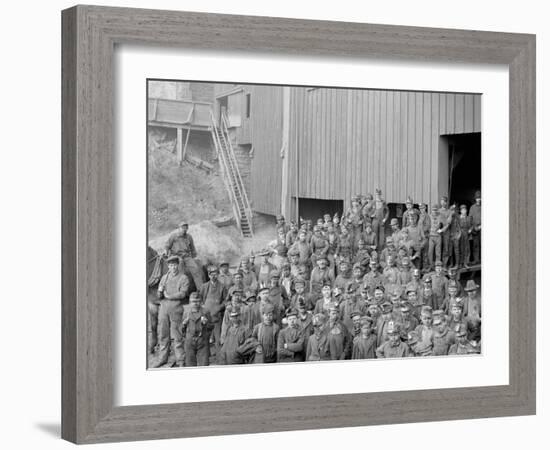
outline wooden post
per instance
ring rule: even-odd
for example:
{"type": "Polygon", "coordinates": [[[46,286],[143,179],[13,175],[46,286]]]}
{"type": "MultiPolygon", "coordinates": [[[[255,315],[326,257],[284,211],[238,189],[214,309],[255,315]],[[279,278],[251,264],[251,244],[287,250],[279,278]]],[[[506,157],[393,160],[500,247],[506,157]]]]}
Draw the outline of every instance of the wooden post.
{"type": "MultiPolygon", "coordinates": [[[[189,126],[187,130],[186,138],[182,153],[181,160],[182,162],[185,158],[185,156],[188,143],[190,131],[191,131],[191,127],[189,126]]],[[[181,165],[181,162],[180,163],[181,165]]]]}
{"type": "Polygon", "coordinates": [[[182,141],[182,128],[178,126],[177,131],[177,140],[176,144],[178,164],[181,165],[183,160],[182,141]]]}

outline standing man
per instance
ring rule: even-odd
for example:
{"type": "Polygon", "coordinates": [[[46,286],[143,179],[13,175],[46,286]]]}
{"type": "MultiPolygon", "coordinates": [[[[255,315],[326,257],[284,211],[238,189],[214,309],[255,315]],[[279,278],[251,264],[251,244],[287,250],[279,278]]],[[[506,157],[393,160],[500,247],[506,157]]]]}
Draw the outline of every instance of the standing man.
{"type": "Polygon", "coordinates": [[[184,273],[179,271],[179,265],[180,261],[178,257],[174,255],[167,259],[168,271],[161,279],[158,289],[158,297],[160,301],[159,314],[158,318],[159,324],[159,352],[157,360],[153,363],[152,367],[157,368],[167,363],[169,357],[172,339],[174,346],[174,352],[176,359],[176,364],[182,368],[184,365],[184,355],[183,338],[180,326],[181,326],[183,311],[183,301],[187,297],[189,288],[189,279],[184,273]]]}
{"type": "Polygon", "coordinates": [[[382,197],[382,193],[381,189],[377,188],[375,192],[374,209],[372,218],[372,222],[373,230],[377,236],[377,249],[380,250],[384,246],[385,238],[385,225],[389,217],[389,209],[386,204],[382,197]]]}
{"type": "Polygon", "coordinates": [[[481,263],[481,196],[481,192],[476,190],[475,197],[475,203],[470,208],[469,215],[472,219],[472,232],[471,234],[473,242],[473,264],[476,265],[481,263]]]}
{"type": "Polygon", "coordinates": [[[311,266],[315,268],[316,263],[319,258],[325,258],[327,254],[329,249],[329,245],[327,240],[322,236],[322,231],[320,226],[316,225],[314,228],[314,233],[311,239],[310,244],[312,254],[311,259],[311,266]]]}
{"type": "Polygon", "coordinates": [[[319,298],[321,295],[321,291],[323,286],[328,283],[332,285],[334,282],[334,273],[328,266],[328,261],[326,257],[323,256],[318,258],[316,262],[317,266],[313,269],[311,273],[310,284],[310,292],[315,298],[319,298]]]}
{"type": "Polygon", "coordinates": [[[431,224],[431,219],[429,214],[427,210],[427,203],[419,203],[419,210],[418,225],[423,233],[424,239],[423,244],[421,248],[421,256],[420,254],[421,263],[418,267],[423,270],[427,269],[429,264],[428,257],[429,239],[431,224]]]}
{"type": "Polygon", "coordinates": [[[305,360],[304,336],[303,332],[298,321],[298,312],[294,309],[290,309],[286,314],[288,326],[282,329],[279,333],[277,343],[277,358],[278,362],[297,362],[305,360]]]}
{"type": "Polygon", "coordinates": [[[329,308],[329,320],[327,324],[327,334],[328,344],[331,360],[340,360],[349,359],[351,352],[352,338],[347,328],[340,320],[340,310],[338,306],[334,305],[329,308]]]}
{"type": "Polygon", "coordinates": [[[246,340],[251,336],[251,331],[241,324],[241,309],[239,305],[232,308],[230,315],[230,325],[225,335],[223,344],[220,351],[218,362],[223,365],[244,364],[245,360],[243,356],[244,345],[246,340]]]}
{"type": "Polygon", "coordinates": [[[460,214],[458,218],[461,233],[459,245],[460,249],[460,253],[461,257],[459,263],[459,267],[469,268],[470,258],[470,238],[472,231],[472,226],[473,222],[472,217],[467,215],[467,207],[464,203],[460,207],[460,214]]]}
{"type": "Polygon", "coordinates": [[[219,272],[217,267],[211,264],[208,268],[209,281],[201,286],[199,292],[204,304],[204,309],[209,313],[213,331],[213,337],[217,354],[220,347],[220,340],[222,323],[224,308],[225,310],[224,302],[227,297],[227,290],[224,284],[219,279],[219,272]]]}
{"type": "Polygon", "coordinates": [[[190,272],[197,291],[202,285],[203,281],[202,272],[201,270],[195,261],[197,254],[192,236],[188,232],[188,224],[184,221],[179,224],[177,229],[170,235],[165,245],[165,254],[169,256],[175,255],[180,258],[180,271],[183,272],[185,268],[190,272]]]}
{"type": "Polygon", "coordinates": [[[444,264],[444,267],[447,267],[450,256],[451,251],[450,247],[451,243],[450,236],[450,218],[451,212],[448,208],[448,198],[446,195],[442,195],[440,199],[439,216],[443,226],[441,233],[442,241],[441,258],[444,264]]]}
{"type": "Polygon", "coordinates": [[[376,350],[376,354],[377,358],[399,358],[412,356],[409,345],[401,340],[398,323],[391,321],[388,324],[388,340],[381,343],[378,342],[379,346],[376,350]]]}
{"type": "Polygon", "coordinates": [[[272,304],[268,304],[263,307],[262,314],[262,322],[256,325],[255,326],[252,333],[252,337],[258,341],[260,349],[263,355],[263,363],[275,363],[277,360],[277,345],[279,332],[280,330],[278,325],[274,321],[274,308],[272,304]]]}
{"type": "Polygon", "coordinates": [[[434,270],[435,266],[435,261],[441,260],[442,248],[442,234],[444,231],[444,224],[438,210],[438,205],[434,204],[432,207],[432,211],[430,215],[429,245],[428,248],[428,266],[425,270],[427,272],[434,270]]]}
{"type": "Polygon", "coordinates": [[[365,316],[361,318],[360,325],[360,335],[355,337],[353,340],[352,355],[352,359],[372,359],[376,357],[376,346],[377,348],[376,335],[372,330],[373,320],[370,316],[365,316]]]}
{"type": "Polygon", "coordinates": [[[187,367],[196,366],[208,366],[210,355],[210,333],[214,326],[211,320],[209,311],[202,307],[200,297],[196,291],[190,294],[190,307],[183,313],[182,329],[182,333],[184,337],[185,359],[185,364],[187,367]]]}
{"type": "Polygon", "coordinates": [[[405,205],[406,209],[402,217],[402,228],[410,227],[411,223],[411,217],[414,215],[418,216],[418,211],[415,207],[414,209],[414,204],[412,199],[409,195],[406,200],[405,205]]]}

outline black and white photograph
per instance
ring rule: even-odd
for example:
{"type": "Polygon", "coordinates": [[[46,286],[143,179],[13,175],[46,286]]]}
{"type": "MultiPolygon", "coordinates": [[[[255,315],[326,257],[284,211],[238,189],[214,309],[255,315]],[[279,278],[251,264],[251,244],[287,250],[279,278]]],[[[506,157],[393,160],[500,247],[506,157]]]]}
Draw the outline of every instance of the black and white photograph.
{"type": "Polygon", "coordinates": [[[433,92],[316,86],[293,86],[205,81],[147,79],[147,331],[147,365],[148,369],[253,364],[293,363],[415,357],[473,356],[482,354],[481,283],[481,151],[481,93],[433,92]]]}

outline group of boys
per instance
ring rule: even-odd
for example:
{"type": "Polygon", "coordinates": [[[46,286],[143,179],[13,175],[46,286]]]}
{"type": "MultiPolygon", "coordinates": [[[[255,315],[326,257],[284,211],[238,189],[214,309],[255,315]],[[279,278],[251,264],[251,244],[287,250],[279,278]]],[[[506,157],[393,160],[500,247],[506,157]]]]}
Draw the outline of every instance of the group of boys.
{"type": "Polygon", "coordinates": [[[177,366],[290,362],[423,356],[479,353],[481,346],[481,305],[478,286],[472,278],[464,284],[460,279],[460,267],[468,268],[470,240],[474,242],[474,264],[479,263],[479,249],[473,237],[480,234],[481,220],[479,192],[464,221],[464,208],[447,207],[446,197],[427,214],[422,203],[417,210],[409,197],[400,227],[398,219],[390,219],[391,233],[386,234],[385,225],[389,217],[389,210],[378,189],[375,196],[353,196],[349,210],[343,215],[326,215],[313,226],[309,221],[286,224],[283,216],[277,216],[277,238],[263,254],[243,258],[232,274],[226,261],[207,266],[208,281],[203,282],[190,272],[197,290],[189,292],[190,280],[182,269],[182,255],[173,249],[189,248],[192,241],[185,224],[166,244],[168,270],[159,283],[158,354],[153,367],[165,365],[172,347],[177,366]]]}

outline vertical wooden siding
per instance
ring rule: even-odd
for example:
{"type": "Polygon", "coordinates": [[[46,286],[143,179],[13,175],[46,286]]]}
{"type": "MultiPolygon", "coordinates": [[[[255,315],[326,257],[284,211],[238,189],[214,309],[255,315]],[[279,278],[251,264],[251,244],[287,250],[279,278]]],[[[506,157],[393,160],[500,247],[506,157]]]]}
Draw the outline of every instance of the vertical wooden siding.
{"type": "Polygon", "coordinates": [[[248,85],[245,90],[251,94],[250,117],[243,124],[246,128],[253,150],[253,155],[251,169],[251,201],[253,210],[268,214],[277,214],[281,212],[281,173],[282,163],[281,156],[282,134],[282,122],[283,88],[274,86],[256,86],[248,85]]]}
{"type": "MultiPolygon", "coordinates": [[[[291,164],[290,179],[293,184],[288,192],[294,197],[296,190],[293,180],[296,176],[294,164],[295,151],[299,153],[299,197],[348,200],[352,194],[373,192],[379,186],[388,202],[403,202],[409,194],[415,201],[433,202],[439,196],[438,181],[439,135],[477,132],[481,131],[481,96],[474,94],[457,94],[397,91],[293,88],[291,92],[291,113],[290,150],[291,164]]],[[[266,108],[269,103],[264,103],[261,108],[266,108]]]]}

